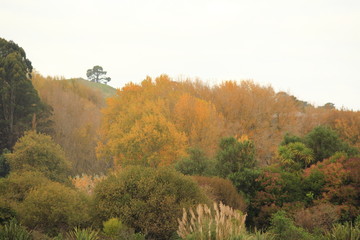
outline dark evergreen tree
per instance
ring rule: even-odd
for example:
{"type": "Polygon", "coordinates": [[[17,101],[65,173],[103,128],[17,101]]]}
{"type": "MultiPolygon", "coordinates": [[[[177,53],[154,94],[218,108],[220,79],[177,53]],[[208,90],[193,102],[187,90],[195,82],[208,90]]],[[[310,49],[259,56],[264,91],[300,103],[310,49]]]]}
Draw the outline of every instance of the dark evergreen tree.
{"type": "Polygon", "coordinates": [[[14,42],[0,38],[0,115],[0,150],[6,148],[11,149],[16,141],[23,133],[23,132],[32,128],[35,129],[44,123],[49,123],[43,120],[48,118],[52,109],[41,102],[37,92],[34,88],[31,81],[32,64],[26,57],[25,51],[14,42]]]}
{"type": "Polygon", "coordinates": [[[246,140],[240,141],[233,137],[229,137],[221,139],[219,146],[220,148],[217,154],[216,158],[217,162],[216,167],[219,176],[226,177],[230,174],[238,172],[243,170],[246,168],[254,168],[256,164],[255,155],[255,147],[252,141],[246,140]]]}

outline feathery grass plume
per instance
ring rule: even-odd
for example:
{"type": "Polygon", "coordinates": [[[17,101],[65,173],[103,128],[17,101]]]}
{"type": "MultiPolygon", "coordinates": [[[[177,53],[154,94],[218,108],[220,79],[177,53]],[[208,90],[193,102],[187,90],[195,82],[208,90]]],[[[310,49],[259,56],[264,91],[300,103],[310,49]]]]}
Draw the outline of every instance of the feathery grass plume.
{"type": "Polygon", "coordinates": [[[245,224],[246,214],[241,213],[241,211],[235,210],[230,207],[225,205],[221,201],[219,204],[215,203],[212,211],[208,206],[204,204],[200,204],[196,206],[195,212],[190,207],[189,211],[190,215],[188,214],[186,209],[183,209],[183,215],[182,220],[178,219],[179,227],[177,232],[179,236],[183,239],[212,240],[214,239],[219,240],[223,240],[230,239],[234,237],[238,237],[246,233],[245,224]]]}

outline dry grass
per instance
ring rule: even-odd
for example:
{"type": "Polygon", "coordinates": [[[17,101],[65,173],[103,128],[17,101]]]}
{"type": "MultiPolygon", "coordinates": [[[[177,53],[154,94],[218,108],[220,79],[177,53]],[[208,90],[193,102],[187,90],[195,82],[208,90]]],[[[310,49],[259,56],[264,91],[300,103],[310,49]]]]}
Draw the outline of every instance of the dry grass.
{"type": "Polygon", "coordinates": [[[182,220],[178,219],[179,227],[177,232],[180,237],[184,239],[188,239],[211,240],[209,239],[223,240],[228,239],[235,236],[238,236],[246,232],[245,225],[246,214],[244,215],[241,211],[235,210],[230,207],[225,205],[220,202],[220,204],[214,203],[214,208],[210,209],[207,205],[200,204],[196,207],[195,212],[190,207],[188,215],[187,209],[183,209],[183,215],[182,220]]]}

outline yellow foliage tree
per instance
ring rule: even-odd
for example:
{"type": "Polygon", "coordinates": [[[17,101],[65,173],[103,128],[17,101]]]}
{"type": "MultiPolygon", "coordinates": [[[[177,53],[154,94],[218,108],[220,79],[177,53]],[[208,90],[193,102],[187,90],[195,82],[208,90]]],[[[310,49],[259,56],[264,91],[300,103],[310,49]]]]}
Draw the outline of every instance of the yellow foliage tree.
{"type": "MultiPolygon", "coordinates": [[[[155,167],[165,165],[169,165],[185,154],[187,145],[187,140],[185,135],[177,130],[175,126],[167,117],[170,117],[169,100],[161,96],[160,92],[169,94],[169,91],[163,91],[162,81],[157,90],[158,83],[152,83],[151,78],[146,78],[141,85],[129,84],[117,92],[116,96],[107,100],[108,107],[103,110],[104,117],[101,132],[101,140],[98,145],[97,149],[98,157],[107,159],[114,162],[115,166],[132,165],[139,165],[155,167]]],[[[166,84],[170,83],[164,80],[166,84]]]]}
{"type": "Polygon", "coordinates": [[[138,165],[154,167],[168,165],[172,163],[180,157],[185,155],[186,143],[186,136],[178,131],[173,124],[160,115],[145,115],[133,125],[129,133],[125,135],[117,141],[112,141],[118,146],[115,146],[117,159],[121,165],[138,165]]]}

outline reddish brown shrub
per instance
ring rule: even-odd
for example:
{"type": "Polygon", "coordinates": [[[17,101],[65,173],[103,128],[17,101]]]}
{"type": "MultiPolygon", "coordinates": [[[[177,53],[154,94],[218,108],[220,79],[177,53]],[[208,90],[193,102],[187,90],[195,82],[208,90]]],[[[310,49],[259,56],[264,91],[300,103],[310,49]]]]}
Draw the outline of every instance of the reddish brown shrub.
{"type": "Polygon", "coordinates": [[[243,197],[239,194],[234,186],[230,180],[225,179],[217,177],[215,177],[193,176],[194,180],[198,182],[199,186],[203,189],[206,195],[212,200],[216,202],[222,202],[227,205],[235,209],[238,209],[244,212],[247,206],[243,197]]]}
{"type": "Polygon", "coordinates": [[[304,209],[298,210],[294,215],[294,219],[296,224],[308,230],[308,231],[313,231],[318,229],[324,231],[331,229],[333,224],[340,219],[340,207],[336,206],[329,203],[321,203],[315,206],[304,209]]]}

